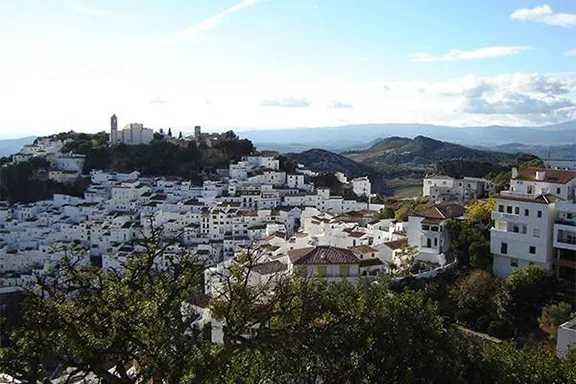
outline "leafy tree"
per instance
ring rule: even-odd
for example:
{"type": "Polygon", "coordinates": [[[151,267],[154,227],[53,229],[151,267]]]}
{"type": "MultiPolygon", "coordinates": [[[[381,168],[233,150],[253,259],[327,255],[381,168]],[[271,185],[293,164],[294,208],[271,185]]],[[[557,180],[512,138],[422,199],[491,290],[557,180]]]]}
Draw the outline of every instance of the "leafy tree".
{"type": "Polygon", "coordinates": [[[558,326],[571,319],[574,315],[572,312],[572,307],[569,303],[563,302],[558,302],[560,303],[546,305],[542,309],[541,315],[538,320],[540,328],[546,333],[548,334],[551,339],[556,339],[558,326]]]}
{"type": "Polygon", "coordinates": [[[375,216],[374,221],[378,221],[386,219],[391,219],[395,217],[395,212],[394,208],[388,206],[379,211],[375,216]]]}
{"type": "Polygon", "coordinates": [[[417,212],[430,208],[432,205],[426,200],[417,200],[412,199],[408,200],[402,200],[400,207],[396,211],[395,218],[400,221],[407,221],[409,216],[410,216],[417,212]]]}
{"type": "Polygon", "coordinates": [[[506,280],[496,298],[497,311],[500,317],[521,328],[532,325],[536,320],[540,312],[540,308],[547,302],[553,293],[554,283],[553,278],[550,273],[541,267],[535,265],[531,265],[524,268],[514,271],[506,280]]]}
{"type": "Polygon", "coordinates": [[[418,253],[418,247],[413,246],[404,245],[400,251],[397,256],[397,260],[389,264],[390,271],[393,276],[404,276],[409,275],[411,270],[415,263],[415,257],[418,253]]]}
{"type": "Polygon", "coordinates": [[[471,225],[478,225],[478,224],[486,226],[490,225],[491,221],[491,214],[495,207],[495,199],[488,199],[483,201],[477,200],[470,203],[466,211],[466,216],[467,222],[471,225]]]}
{"type": "Polygon", "coordinates": [[[192,312],[183,317],[183,303],[202,291],[203,264],[189,254],[166,254],[167,244],[161,245],[157,232],[152,237],[142,244],[143,251],[126,263],[124,273],[76,265],[73,256],[65,255],[55,276],[57,284],[47,280],[38,280],[40,291],[28,292],[23,307],[23,322],[11,335],[9,347],[0,349],[0,369],[32,383],[50,373],[57,364],[74,368],[74,374],[90,373],[109,383],[139,383],[150,382],[180,383],[185,378],[194,378],[197,366],[202,365],[204,343],[202,335],[190,326],[197,318],[192,312]],[[137,367],[135,372],[128,371],[131,366],[137,367]]]}
{"type": "Polygon", "coordinates": [[[459,279],[450,291],[450,298],[457,304],[460,319],[468,322],[475,321],[481,316],[489,315],[494,316],[494,308],[493,299],[495,295],[500,289],[501,281],[493,276],[485,270],[477,269],[459,279]]]}
{"type": "Polygon", "coordinates": [[[484,382],[502,383],[511,384],[523,384],[527,383],[536,384],[549,384],[576,383],[576,365],[570,359],[564,360],[557,357],[553,350],[540,347],[527,347],[516,349],[512,343],[505,343],[498,345],[493,345],[488,348],[479,356],[475,358],[477,361],[481,358],[481,370],[484,374],[484,382]]]}

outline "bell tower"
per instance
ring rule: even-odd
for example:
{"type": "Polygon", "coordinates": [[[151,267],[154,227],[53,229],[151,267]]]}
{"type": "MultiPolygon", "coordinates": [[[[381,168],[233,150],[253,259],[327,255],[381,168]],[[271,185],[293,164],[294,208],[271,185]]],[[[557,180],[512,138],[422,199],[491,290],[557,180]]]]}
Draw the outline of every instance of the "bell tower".
{"type": "Polygon", "coordinates": [[[115,114],[111,116],[110,121],[110,144],[113,145],[118,144],[118,126],[117,117],[115,114]]]}

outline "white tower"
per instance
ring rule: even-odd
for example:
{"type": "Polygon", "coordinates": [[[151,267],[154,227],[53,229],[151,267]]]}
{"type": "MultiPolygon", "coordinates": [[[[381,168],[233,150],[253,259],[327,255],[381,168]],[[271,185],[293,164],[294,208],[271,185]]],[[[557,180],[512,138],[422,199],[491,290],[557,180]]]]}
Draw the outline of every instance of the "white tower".
{"type": "Polygon", "coordinates": [[[111,128],[110,135],[110,144],[113,145],[118,144],[118,124],[116,115],[115,114],[111,116],[110,121],[111,128]]]}

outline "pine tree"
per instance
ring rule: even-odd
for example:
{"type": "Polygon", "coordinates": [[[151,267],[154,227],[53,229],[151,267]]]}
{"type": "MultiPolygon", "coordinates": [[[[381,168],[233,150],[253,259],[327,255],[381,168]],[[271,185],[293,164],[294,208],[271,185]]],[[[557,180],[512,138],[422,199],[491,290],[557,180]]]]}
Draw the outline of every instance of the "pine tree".
{"type": "Polygon", "coordinates": [[[170,127],[168,130],[168,136],[171,137],[172,137],[172,132],[170,127]]]}

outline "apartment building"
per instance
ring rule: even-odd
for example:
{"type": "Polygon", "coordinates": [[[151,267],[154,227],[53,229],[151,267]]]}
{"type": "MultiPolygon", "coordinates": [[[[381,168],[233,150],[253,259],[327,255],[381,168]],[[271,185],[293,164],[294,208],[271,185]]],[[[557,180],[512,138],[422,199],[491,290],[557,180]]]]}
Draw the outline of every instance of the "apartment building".
{"type": "Polygon", "coordinates": [[[496,205],[492,215],[494,226],[491,230],[491,251],[494,256],[493,263],[493,272],[500,277],[505,278],[515,270],[533,264],[538,265],[568,279],[573,276],[575,264],[573,238],[576,233],[573,221],[574,213],[574,200],[576,188],[576,171],[539,168],[530,168],[520,172],[513,168],[509,191],[502,191],[496,199],[496,205]]]}

